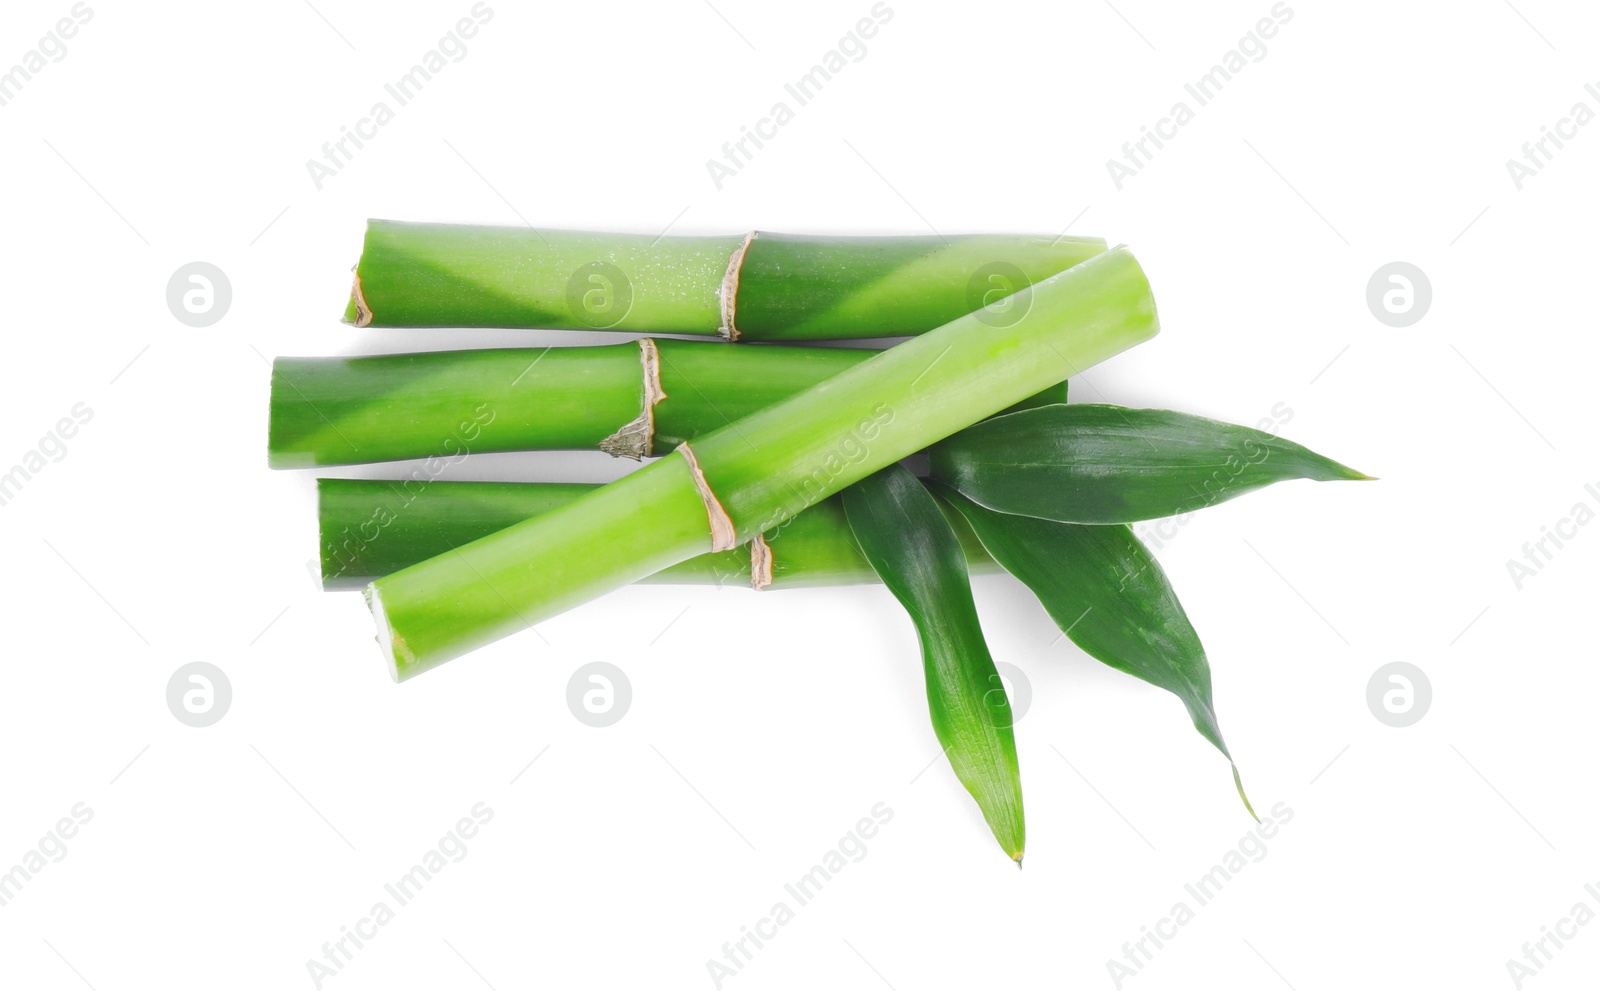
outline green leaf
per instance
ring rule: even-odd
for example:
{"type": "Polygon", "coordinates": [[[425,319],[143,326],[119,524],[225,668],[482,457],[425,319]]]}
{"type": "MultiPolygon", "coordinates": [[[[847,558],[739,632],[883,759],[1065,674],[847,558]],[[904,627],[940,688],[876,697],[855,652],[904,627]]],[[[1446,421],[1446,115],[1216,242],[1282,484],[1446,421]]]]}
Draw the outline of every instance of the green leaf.
{"type": "Polygon", "coordinates": [[[1020,866],[1025,844],[1023,807],[1010,704],[981,632],[960,541],[934,498],[908,469],[895,464],[845,489],[843,500],[847,519],[865,557],[912,618],[921,644],[932,726],[958,778],[975,799],[999,844],[1020,866]]]}
{"type": "Polygon", "coordinates": [[[1359,480],[1370,477],[1263,431],[1171,411],[1131,409],[1105,404],[1049,405],[988,419],[930,448],[932,475],[987,509],[1067,523],[1100,524],[1125,523],[1189,513],[1284,479],[1359,480]]]}
{"type": "MultiPolygon", "coordinates": [[[[933,483],[934,491],[965,518],[992,557],[1033,592],[1062,631],[1085,652],[1108,665],[1173,693],[1183,702],[1198,732],[1232,762],[1215,713],[1209,664],[1203,646],[1159,563],[1127,525],[1074,525],[997,512],[979,506],[948,487],[933,483]]],[[[1235,767],[1232,773],[1241,798],[1254,816],[1235,767]]]]}

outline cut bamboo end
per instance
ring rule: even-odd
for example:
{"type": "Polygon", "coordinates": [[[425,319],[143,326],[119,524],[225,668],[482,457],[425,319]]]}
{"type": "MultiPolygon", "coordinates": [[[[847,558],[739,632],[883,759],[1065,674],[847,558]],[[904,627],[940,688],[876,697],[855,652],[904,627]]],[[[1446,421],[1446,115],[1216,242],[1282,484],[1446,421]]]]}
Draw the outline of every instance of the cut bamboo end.
{"type": "Polygon", "coordinates": [[[388,672],[393,682],[398,683],[403,680],[400,668],[400,658],[404,655],[408,667],[415,664],[415,659],[406,648],[404,638],[398,635],[389,621],[383,605],[381,593],[375,583],[366,586],[363,594],[374,619],[377,632],[377,639],[388,672]]]}
{"type": "Polygon", "coordinates": [[[358,267],[353,267],[353,272],[351,296],[347,310],[345,321],[359,328],[371,325],[374,315],[371,309],[367,304],[364,296],[358,267]]]}

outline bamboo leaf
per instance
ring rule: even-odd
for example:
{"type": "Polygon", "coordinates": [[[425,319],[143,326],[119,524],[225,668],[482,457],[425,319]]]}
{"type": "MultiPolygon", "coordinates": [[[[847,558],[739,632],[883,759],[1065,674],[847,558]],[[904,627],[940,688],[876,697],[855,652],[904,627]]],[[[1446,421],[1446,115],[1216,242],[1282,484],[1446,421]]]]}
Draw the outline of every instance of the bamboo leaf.
{"type": "Polygon", "coordinates": [[[1024,852],[1025,835],[1022,796],[1009,701],[983,637],[971,591],[962,545],[934,498],[908,469],[895,464],[845,489],[843,500],[849,525],[865,557],[912,618],[921,644],[929,708],[934,730],[959,780],[976,800],[998,843],[1019,866],[1024,852]]]}
{"type": "MultiPolygon", "coordinates": [[[[1101,662],[1173,693],[1183,702],[1197,731],[1233,763],[1215,713],[1209,664],[1203,646],[1159,563],[1127,525],[1075,525],[992,511],[975,504],[948,487],[933,483],[934,491],[966,519],[991,557],[1033,591],[1054,621],[1077,646],[1101,662]]],[[[1235,766],[1232,772],[1241,798],[1254,817],[1235,766]]]]}
{"type": "Polygon", "coordinates": [[[1279,481],[1298,478],[1318,480],[1361,480],[1370,477],[1315,453],[1298,444],[1255,429],[1166,410],[1133,409],[1101,404],[1050,405],[990,419],[960,432],[930,449],[932,475],[987,509],[1067,523],[1116,524],[1170,516],[1197,510],[1279,481]]]}

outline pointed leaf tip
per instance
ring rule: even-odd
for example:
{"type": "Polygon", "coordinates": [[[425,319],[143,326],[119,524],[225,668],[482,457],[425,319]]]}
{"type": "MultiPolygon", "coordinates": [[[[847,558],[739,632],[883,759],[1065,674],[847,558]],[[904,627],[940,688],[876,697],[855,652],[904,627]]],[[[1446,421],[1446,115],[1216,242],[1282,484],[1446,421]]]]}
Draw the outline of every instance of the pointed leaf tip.
{"type": "Polygon", "coordinates": [[[965,554],[957,535],[930,492],[905,468],[896,464],[845,489],[843,497],[846,518],[861,551],[887,587],[911,616],[920,640],[930,717],[936,734],[958,779],[977,803],[997,842],[1012,860],[1020,861],[1025,843],[1023,804],[1009,699],[982,635],[967,573],[965,554]]]}
{"type": "Polygon", "coordinates": [[[1256,822],[1260,823],[1260,817],[1254,812],[1253,807],[1244,790],[1240,774],[1236,764],[1232,766],[1233,776],[1237,791],[1247,811],[1256,822]]]}
{"type": "Polygon", "coordinates": [[[1371,477],[1272,433],[1168,410],[1127,408],[1108,404],[1047,405],[992,418],[958,433],[930,449],[932,476],[989,510],[1068,523],[1115,524],[1186,514],[1286,479],[1365,480],[1371,477]]]}
{"type": "Polygon", "coordinates": [[[1203,646],[1159,563],[1127,525],[1080,525],[991,511],[935,480],[928,487],[969,524],[988,554],[1033,592],[1060,629],[1084,652],[1115,668],[1173,693],[1182,701],[1197,731],[1230,761],[1239,794],[1251,816],[1255,816],[1221,732],[1215,711],[1209,664],[1203,646]]]}

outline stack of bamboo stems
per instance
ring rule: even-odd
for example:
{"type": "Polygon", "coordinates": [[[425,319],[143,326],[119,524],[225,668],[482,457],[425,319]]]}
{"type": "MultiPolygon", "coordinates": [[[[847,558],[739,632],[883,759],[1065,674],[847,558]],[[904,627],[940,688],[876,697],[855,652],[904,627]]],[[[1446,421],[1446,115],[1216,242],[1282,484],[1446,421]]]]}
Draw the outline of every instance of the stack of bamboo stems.
{"type": "Polygon", "coordinates": [[[1271,434],[1173,412],[1065,402],[1069,377],[1157,334],[1151,289],[1133,254],[1095,239],[1016,236],[826,237],[758,233],[725,237],[660,237],[371,221],[345,318],[361,327],[492,327],[605,330],[644,336],[613,345],[444,351],[342,358],[278,358],[272,376],[268,463],[286,469],[420,459],[410,477],[383,481],[324,478],[318,484],[324,587],[363,588],[391,674],[401,681],[632,582],[747,583],[758,589],[881,581],[906,608],[920,636],[932,725],[957,776],[975,799],[1004,851],[1020,864],[1024,846],[1022,796],[1009,701],[983,638],[967,575],[1011,571],[1072,640],[1096,658],[1178,695],[1199,732],[1228,757],[1212,703],[1209,662],[1164,573],[1126,524],[1197,509],[1285,478],[1356,479],[1367,477],[1271,434]],[[438,477],[473,453],[589,449],[649,462],[611,484],[463,482],[438,477]],[[791,342],[900,338],[893,347],[800,346],[791,342]],[[922,451],[928,470],[921,479],[902,462],[922,451]]]}

